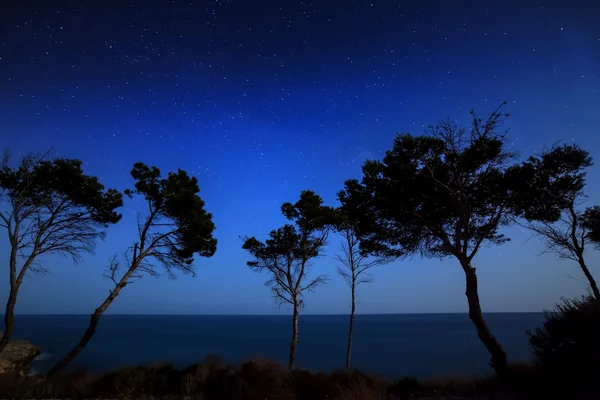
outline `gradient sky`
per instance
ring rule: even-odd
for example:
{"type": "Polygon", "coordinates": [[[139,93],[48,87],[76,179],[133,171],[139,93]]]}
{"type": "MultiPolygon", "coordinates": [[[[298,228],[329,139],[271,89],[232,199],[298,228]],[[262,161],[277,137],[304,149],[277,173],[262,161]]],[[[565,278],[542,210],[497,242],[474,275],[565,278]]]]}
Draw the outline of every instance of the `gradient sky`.
{"type": "MultiPolygon", "coordinates": [[[[83,159],[86,172],[100,176],[106,186],[124,189],[133,184],[128,174],[135,160],[155,165],[165,171],[183,168],[198,178],[207,209],[213,213],[219,245],[214,258],[196,261],[198,278],[181,276],[177,280],[145,278],[126,288],[108,311],[114,313],[266,314],[290,312],[276,309],[262,275],[249,271],[239,235],[254,235],[261,239],[285,222],[278,209],[283,202],[296,200],[303,189],[313,189],[332,206],[345,178],[359,177],[362,161],[380,157],[391,145],[396,132],[422,133],[426,126],[448,116],[467,124],[470,107],[487,114],[506,99],[511,142],[527,156],[559,141],[578,143],[600,160],[600,3],[589,1],[423,1],[410,3],[394,1],[257,1],[253,0],[205,1],[51,1],[3,0],[0,6],[0,146],[18,152],[42,152],[54,145],[54,155],[83,159]]],[[[540,311],[564,296],[579,295],[587,290],[577,266],[540,253],[544,247],[519,227],[506,230],[514,241],[502,246],[483,249],[475,261],[479,272],[482,307],[487,311],[540,311]]],[[[107,231],[107,238],[79,266],[60,256],[43,259],[52,274],[27,278],[21,289],[16,313],[90,313],[106,297],[111,282],[101,277],[109,255],[123,251],[135,239],[135,203],[127,202],[120,223],[107,231]]],[[[413,260],[387,265],[374,272],[375,281],[359,288],[358,313],[465,312],[464,275],[456,260],[413,260]]],[[[331,281],[306,298],[306,313],[347,313],[349,290],[335,272],[333,256],[341,240],[334,236],[324,258],[315,263],[314,269],[330,274],[331,281]]],[[[588,193],[591,201],[599,198],[599,167],[590,169],[588,193]]],[[[8,270],[0,280],[0,300],[8,294],[8,270]]],[[[600,278],[599,256],[589,253],[591,269],[600,278]]],[[[7,240],[3,233],[0,252],[6,256],[7,240]]]]}

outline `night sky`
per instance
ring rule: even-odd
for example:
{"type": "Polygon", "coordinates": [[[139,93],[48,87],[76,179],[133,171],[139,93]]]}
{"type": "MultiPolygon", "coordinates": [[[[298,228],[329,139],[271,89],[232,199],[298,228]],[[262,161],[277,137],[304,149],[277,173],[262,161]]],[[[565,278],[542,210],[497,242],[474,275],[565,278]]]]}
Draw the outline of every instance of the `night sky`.
{"type": "MultiPolygon", "coordinates": [[[[277,310],[261,275],[249,271],[239,235],[255,235],[260,239],[285,222],[278,209],[283,202],[296,200],[303,189],[313,189],[333,206],[345,179],[360,176],[360,165],[368,158],[380,158],[398,132],[422,133],[426,126],[448,116],[467,124],[471,107],[486,115],[506,99],[510,142],[526,156],[560,141],[578,143],[600,160],[600,3],[591,1],[421,1],[417,2],[377,1],[245,1],[49,1],[3,0],[0,6],[0,147],[19,152],[42,152],[54,145],[54,155],[83,159],[86,172],[100,176],[106,187],[131,188],[130,170],[136,160],[167,170],[185,169],[199,179],[201,194],[216,223],[219,246],[214,258],[196,261],[198,277],[145,278],[126,288],[108,311],[115,313],[181,313],[248,314],[290,313],[287,309],[277,310]]],[[[544,247],[519,227],[506,230],[514,241],[503,246],[483,249],[475,260],[480,278],[482,306],[486,311],[539,311],[563,297],[586,292],[577,266],[540,253],[544,247]]],[[[52,274],[24,281],[16,313],[90,313],[106,296],[111,283],[101,276],[110,255],[120,253],[134,241],[137,202],[126,202],[123,219],[79,266],[60,256],[44,259],[52,274]]],[[[358,312],[465,312],[464,275],[456,260],[411,260],[384,266],[375,272],[375,281],[359,288],[358,312]]],[[[313,269],[330,274],[331,282],[306,298],[306,313],[347,313],[350,290],[335,272],[333,257],[341,239],[333,235],[325,257],[316,262],[313,269]]],[[[600,200],[599,167],[590,169],[589,201],[600,200]]],[[[600,257],[590,254],[592,272],[600,275],[600,257]]],[[[8,278],[3,271],[0,299],[6,299],[8,278]]],[[[7,240],[2,236],[0,254],[6,254],[7,240]]]]}

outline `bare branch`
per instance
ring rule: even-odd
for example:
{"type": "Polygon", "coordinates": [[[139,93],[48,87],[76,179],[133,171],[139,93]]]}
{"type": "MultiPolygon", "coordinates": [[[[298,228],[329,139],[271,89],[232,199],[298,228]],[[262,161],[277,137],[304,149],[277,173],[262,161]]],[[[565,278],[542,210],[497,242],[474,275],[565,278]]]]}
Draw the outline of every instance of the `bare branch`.
{"type": "Polygon", "coordinates": [[[330,279],[325,275],[319,275],[311,281],[306,285],[300,288],[300,289],[297,294],[301,294],[304,292],[309,292],[307,293],[313,292],[316,287],[323,284],[328,283],[326,282],[330,279]]]}

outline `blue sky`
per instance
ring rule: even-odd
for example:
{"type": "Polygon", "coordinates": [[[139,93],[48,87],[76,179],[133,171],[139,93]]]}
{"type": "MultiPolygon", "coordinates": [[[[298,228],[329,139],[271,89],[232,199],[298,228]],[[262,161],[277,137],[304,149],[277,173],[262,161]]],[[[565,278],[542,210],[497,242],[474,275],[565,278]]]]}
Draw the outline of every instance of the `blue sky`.
{"type": "MultiPolygon", "coordinates": [[[[445,2],[424,1],[418,6],[389,1],[320,2],[226,1],[151,3],[141,1],[88,3],[9,0],[0,7],[0,145],[18,152],[42,152],[53,146],[55,155],[83,159],[86,172],[100,176],[106,186],[124,189],[132,185],[129,172],[133,163],[139,160],[167,171],[183,168],[198,178],[207,209],[213,213],[219,245],[214,258],[196,261],[198,278],[145,278],[126,288],[108,311],[115,313],[267,314],[290,312],[276,309],[261,275],[249,271],[239,235],[254,235],[261,239],[285,222],[278,209],[283,202],[296,200],[303,189],[315,190],[332,206],[345,178],[359,177],[362,161],[380,157],[391,145],[396,132],[422,133],[426,126],[448,116],[466,124],[472,106],[485,115],[506,99],[510,142],[526,156],[558,142],[576,142],[599,158],[600,126],[596,113],[600,107],[600,29],[595,18],[600,7],[589,2],[504,2],[498,7],[469,1],[445,2]]],[[[541,254],[543,246],[519,227],[506,230],[512,241],[504,246],[483,249],[476,259],[482,304],[485,311],[540,311],[564,296],[579,295],[587,290],[575,265],[541,254]]],[[[44,258],[52,274],[24,281],[17,306],[17,313],[89,313],[106,297],[111,282],[101,277],[109,256],[121,252],[134,241],[136,203],[127,202],[122,222],[107,231],[107,238],[79,266],[62,257],[44,258]]],[[[464,275],[456,260],[413,260],[387,265],[374,271],[374,282],[359,288],[359,313],[465,312],[464,275]]],[[[332,235],[326,256],[315,263],[314,272],[330,274],[331,282],[306,298],[306,313],[347,313],[349,293],[342,279],[335,275],[334,255],[341,239],[332,235]]],[[[598,198],[598,167],[590,169],[588,192],[591,202],[598,198]]],[[[598,275],[598,255],[590,251],[590,268],[598,275]]],[[[8,278],[0,280],[0,298],[7,297],[8,278]]],[[[0,241],[1,254],[6,254],[7,239],[0,241]]]]}

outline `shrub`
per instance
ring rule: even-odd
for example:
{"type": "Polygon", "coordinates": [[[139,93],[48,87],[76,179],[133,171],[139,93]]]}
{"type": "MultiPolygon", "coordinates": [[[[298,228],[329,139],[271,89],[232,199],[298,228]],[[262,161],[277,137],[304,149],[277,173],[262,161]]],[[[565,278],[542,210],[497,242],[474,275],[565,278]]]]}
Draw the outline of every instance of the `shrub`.
{"type": "Polygon", "coordinates": [[[568,387],[590,383],[600,372],[600,302],[592,297],[585,297],[573,300],[564,299],[551,311],[546,311],[544,324],[533,332],[528,332],[529,339],[533,352],[533,362],[547,382],[558,384],[568,387]]]}

